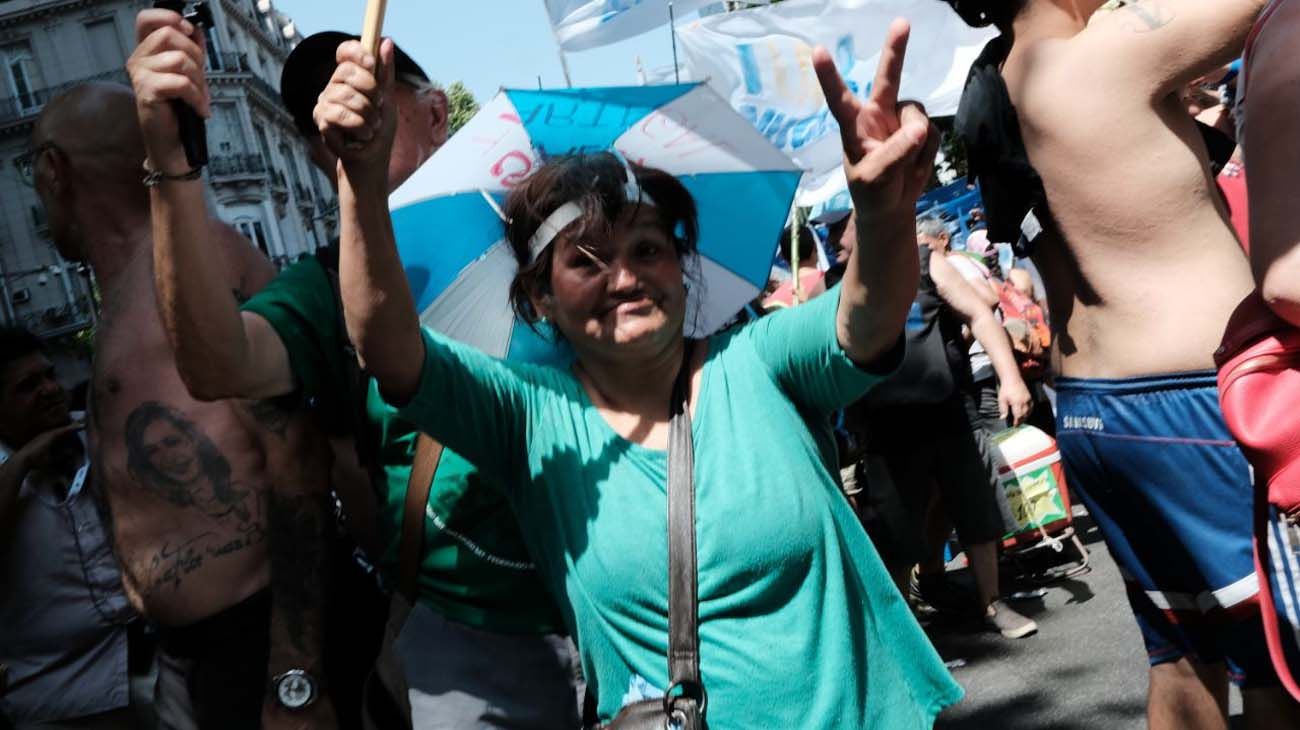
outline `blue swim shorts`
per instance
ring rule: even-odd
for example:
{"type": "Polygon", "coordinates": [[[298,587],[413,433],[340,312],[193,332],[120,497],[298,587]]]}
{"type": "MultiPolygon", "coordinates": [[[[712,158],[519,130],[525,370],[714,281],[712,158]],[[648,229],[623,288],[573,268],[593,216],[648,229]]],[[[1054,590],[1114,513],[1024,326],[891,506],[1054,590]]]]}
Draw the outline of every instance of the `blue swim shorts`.
{"type": "Polygon", "coordinates": [[[1219,406],[1215,373],[1209,371],[1117,380],[1058,378],[1058,441],[1070,489],[1081,498],[1100,529],[1126,583],[1127,594],[1153,666],[1183,658],[1205,664],[1225,662],[1234,682],[1245,688],[1277,686],[1259,616],[1253,546],[1251,469],[1226,427],[1219,406]]]}

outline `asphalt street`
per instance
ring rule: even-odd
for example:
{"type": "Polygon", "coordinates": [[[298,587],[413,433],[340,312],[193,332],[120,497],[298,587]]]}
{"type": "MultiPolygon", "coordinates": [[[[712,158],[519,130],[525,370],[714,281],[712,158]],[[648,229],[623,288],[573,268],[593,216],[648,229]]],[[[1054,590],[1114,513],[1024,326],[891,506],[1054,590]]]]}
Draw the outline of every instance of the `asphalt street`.
{"type": "MultiPolygon", "coordinates": [[[[1084,514],[1076,517],[1076,526],[1091,555],[1091,572],[1049,585],[1041,599],[1015,601],[1014,607],[1040,624],[1038,634],[1021,640],[1006,640],[996,633],[981,631],[979,625],[931,620],[922,621],[940,653],[966,691],[966,699],[943,714],[935,727],[941,730],[1144,730],[1147,682],[1147,662],[1141,639],[1128,607],[1119,574],[1098,533],[1084,514]]],[[[950,577],[968,582],[965,568],[950,567],[950,577]]],[[[1234,714],[1241,703],[1233,691],[1234,714]]]]}

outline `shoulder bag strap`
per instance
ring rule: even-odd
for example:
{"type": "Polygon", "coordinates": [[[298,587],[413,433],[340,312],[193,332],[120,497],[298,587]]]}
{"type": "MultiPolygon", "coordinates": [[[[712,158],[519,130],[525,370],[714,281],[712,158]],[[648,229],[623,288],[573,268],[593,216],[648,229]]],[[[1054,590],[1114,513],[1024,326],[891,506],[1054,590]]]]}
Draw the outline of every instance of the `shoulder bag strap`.
{"type": "Polygon", "coordinates": [[[367,404],[369,384],[369,376],[360,366],[355,348],[349,337],[343,308],[336,250],[325,248],[317,250],[317,258],[327,275],[334,297],[336,324],[342,346],[340,354],[344,372],[346,408],[349,425],[359,463],[371,479],[373,490],[380,491],[385,476],[378,462],[376,445],[367,431],[367,404]]]}
{"type": "MultiPolygon", "coordinates": [[[[416,595],[423,542],[424,514],[432,484],[444,447],[427,434],[419,433],[416,451],[406,490],[399,547],[398,591],[413,603],[416,595]]],[[[334,296],[339,332],[344,344],[343,361],[349,399],[348,410],[355,447],[361,464],[373,481],[375,490],[382,488],[382,480],[386,478],[365,428],[369,377],[360,366],[353,346],[348,336],[343,311],[336,252],[322,248],[317,255],[329,278],[334,296]]]]}
{"type": "Polygon", "coordinates": [[[670,683],[665,700],[665,708],[671,721],[684,730],[702,730],[707,696],[701,680],[699,658],[696,534],[693,446],[689,408],[693,343],[688,340],[683,363],[674,387],[670,416],[667,481],[669,577],[669,651],[668,658],[670,683]]]}
{"type": "Polygon", "coordinates": [[[398,589],[409,601],[413,602],[417,591],[424,532],[424,516],[432,484],[444,447],[427,434],[419,433],[417,441],[416,452],[407,486],[403,511],[399,556],[399,572],[398,589]]]}

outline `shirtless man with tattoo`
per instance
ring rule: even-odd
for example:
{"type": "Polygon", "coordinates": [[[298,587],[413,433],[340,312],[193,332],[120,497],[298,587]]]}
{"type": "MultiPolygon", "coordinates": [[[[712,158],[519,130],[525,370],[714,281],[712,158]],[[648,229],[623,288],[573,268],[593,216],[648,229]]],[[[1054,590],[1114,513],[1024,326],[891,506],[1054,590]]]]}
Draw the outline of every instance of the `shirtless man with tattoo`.
{"type": "MultiPolygon", "coordinates": [[[[358,439],[365,457],[355,460],[375,477],[362,491],[378,502],[372,523],[377,550],[370,552],[380,573],[412,600],[404,619],[400,600],[392,617],[393,647],[406,682],[411,726],[419,729],[552,728],[579,726],[581,683],[576,681],[574,655],[560,612],[526,546],[502,487],[487,482],[474,466],[449,450],[441,451],[423,511],[416,575],[403,575],[407,491],[420,442],[418,430],[381,399],[377,389],[352,376],[357,359],[350,352],[328,249],[288,267],[241,308],[226,296],[224,283],[211,275],[216,248],[203,214],[204,192],[200,182],[176,180],[157,187],[153,196],[155,281],[163,322],[176,354],[176,364],[193,393],[203,399],[295,397],[309,403],[325,430],[358,439]]],[[[151,160],[172,176],[189,169],[170,104],[177,99],[205,109],[209,94],[202,34],[172,10],[147,9],[136,16],[137,48],[128,64],[151,160]]],[[[356,40],[328,30],[302,40],[287,59],[281,83],[282,100],[319,170],[332,180],[340,169],[312,114],[323,95],[355,96],[347,82],[361,67],[338,60],[356,40]]],[[[402,186],[448,138],[447,98],[414,60],[397,50],[394,97],[398,129],[389,172],[389,190],[402,186]]],[[[340,495],[351,512],[348,495],[340,495]]]]}
{"type": "MultiPolygon", "coordinates": [[[[324,696],[294,714],[275,690],[274,678],[298,669],[320,689],[324,538],[331,520],[327,502],[329,462],[320,436],[300,417],[271,403],[201,402],[192,398],[178,373],[158,313],[154,288],[149,189],[142,183],[145,154],[131,89],[109,83],[80,86],[49,103],[34,128],[32,172],[37,191],[48,213],[53,241],[64,258],[89,263],[101,289],[102,311],[96,342],[88,427],[95,479],[108,497],[114,541],[129,598],[138,611],[160,627],[162,645],[157,701],[162,727],[176,730],[335,726],[331,702],[324,696]]],[[[275,275],[272,266],[233,230],[213,220],[213,244],[219,246],[232,299],[246,299],[275,275]]]]}
{"type": "Polygon", "coordinates": [[[1002,35],[990,42],[972,69],[955,125],[966,141],[972,173],[982,183],[991,239],[1013,241],[1033,258],[1045,280],[1055,330],[1059,444],[1071,481],[1098,523],[1121,570],[1150,659],[1148,722],[1154,729],[1226,728],[1228,678],[1243,687],[1247,728],[1298,727],[1300,714],[1283,694],[1270,664],[1257,608],[1251,525],[1252,475],[1219,413],[1213,357],[1231,312],[1253,287],[1251,275],[1213,181],[1204,139],[1182,105],[1179,93],[1189,82],[1238,56],[1262,0],[946,0],[970,25],[996,25],[1002,35]]]}

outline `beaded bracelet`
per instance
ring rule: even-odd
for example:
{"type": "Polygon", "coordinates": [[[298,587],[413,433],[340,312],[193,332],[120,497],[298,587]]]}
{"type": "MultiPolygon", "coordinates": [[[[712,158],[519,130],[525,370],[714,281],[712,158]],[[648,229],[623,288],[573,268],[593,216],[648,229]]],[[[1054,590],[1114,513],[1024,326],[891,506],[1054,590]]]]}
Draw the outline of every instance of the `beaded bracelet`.
{"type": "Polygon", "coordinates": [[[202,167],[196,167],[185,173],[177,175],[169,175],[157,170],[153,169],[147,157],[142,164],[142,168],[145,173],[145,176],[142,181],[143,185],[150,188],[155,187],[166,181],[191,181],[199,179],[202,174],[202,167]]]}

